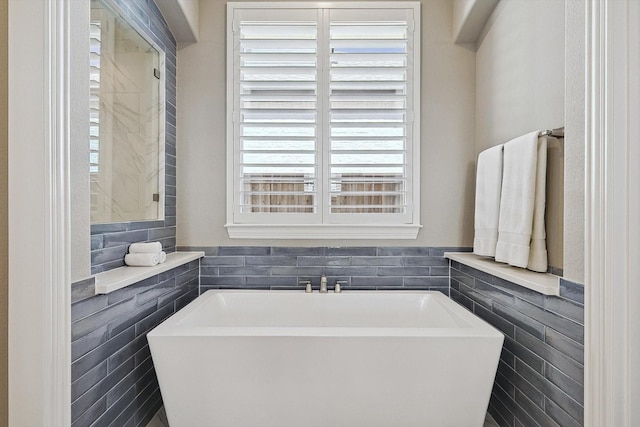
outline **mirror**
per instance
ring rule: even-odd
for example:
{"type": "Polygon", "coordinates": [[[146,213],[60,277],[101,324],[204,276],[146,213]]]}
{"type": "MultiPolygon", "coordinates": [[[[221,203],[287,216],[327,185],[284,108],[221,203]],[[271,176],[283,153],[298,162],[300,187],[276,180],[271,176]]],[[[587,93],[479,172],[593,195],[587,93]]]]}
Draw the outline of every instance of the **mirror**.
{"type": "Polygon", "coordinates": [[[100,0],[91,0],[90,49],[90,185],[91,224],[164,219],[164,56],[161,50],[152,44],[126,21],[100,0]]]}

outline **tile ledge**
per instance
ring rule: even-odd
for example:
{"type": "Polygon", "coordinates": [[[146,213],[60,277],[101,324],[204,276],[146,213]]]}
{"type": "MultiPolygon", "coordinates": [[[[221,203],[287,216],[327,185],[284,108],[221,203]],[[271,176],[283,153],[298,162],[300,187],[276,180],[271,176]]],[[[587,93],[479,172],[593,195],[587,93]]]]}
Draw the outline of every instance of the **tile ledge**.
{"type": "Polygon", "coordinates": [[[514,283],[531,290],[547,295],[559,296],[560,290],[560,277],[547,273],[540,273],[495,262],[491,258],[482,257],[472,253],[445,252],[444,257],[484,272],[514,283]]]}
{"type": "Polygon", "coordinates": [[[107,294],[145,279],[159,274],[193,261],[204,257],[204,252],[198,251],[194,252],[175,252],[167,254],[167,258],[165,262],[151,267],[136,267],[124,266],[101,273],[95,274],[95,294],[107,294]]]}

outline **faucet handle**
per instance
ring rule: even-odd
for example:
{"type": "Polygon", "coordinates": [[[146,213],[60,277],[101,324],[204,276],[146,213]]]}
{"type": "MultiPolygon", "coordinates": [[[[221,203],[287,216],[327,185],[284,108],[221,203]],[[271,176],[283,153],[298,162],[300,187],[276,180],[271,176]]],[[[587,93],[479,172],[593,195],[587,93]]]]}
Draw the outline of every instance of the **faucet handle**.
{"type": "Polygon", "coordinates": [[[348,285],[348,280],[337,280],[334,287],[334,293],[341,293],[341,285],[348,285]]]}
{"type": "Polygon", "coordinates": [[[312,288],[311,281],[309,280],[303,280],[298,282],[301,285],[306,285],[305,290],[306,293],[312,293],[312,288]]]}

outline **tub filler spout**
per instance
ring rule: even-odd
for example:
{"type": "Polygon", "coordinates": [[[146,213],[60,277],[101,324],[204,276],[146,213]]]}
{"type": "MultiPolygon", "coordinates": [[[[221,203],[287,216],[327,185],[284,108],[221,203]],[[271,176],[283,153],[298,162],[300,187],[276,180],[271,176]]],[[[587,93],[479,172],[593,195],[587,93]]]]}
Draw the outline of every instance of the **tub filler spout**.
{"type": "Polygon", "coordinates": [[[322,293],[326,293],[328,292],[327,285],[327,278],[324,274],[323,276],[322,274],[320,284],[320,288],[319,292],[322,293]]]}

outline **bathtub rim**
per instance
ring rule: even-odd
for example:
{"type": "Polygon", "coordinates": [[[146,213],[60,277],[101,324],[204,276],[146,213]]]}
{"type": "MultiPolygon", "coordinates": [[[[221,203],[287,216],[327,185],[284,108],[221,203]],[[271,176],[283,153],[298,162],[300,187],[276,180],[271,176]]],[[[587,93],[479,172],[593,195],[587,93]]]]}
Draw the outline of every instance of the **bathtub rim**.
{"type": "Polygon", "coordinates": [[[322,337],[326,338],[333,337],[438,337],[442,338],[453,337],[486,338],[504,339],[504,334],[499,330],[438,291],[405,290],[389,291],[355,290],[342,291],[346,294],[393,295],[428,295],[433,298],[455,317],[459,318],[468,323],[469,327],[383,327],[377,326],[367,327],[345,326],[332,327],[326,326],[297,327],[287,326],[280,327],[270,326],[190,326],[179,325],[180,321],[207,303],[218,294],[296,294],[319,298],[340,298],[342,294],[319,294],[305,295],[304,291],[290,290],[223,289],[206,291],[186,306],[168,318],[146,335],[151,339],[163,337],[200,337],[204,336],[221,337],[322,337]]]}

